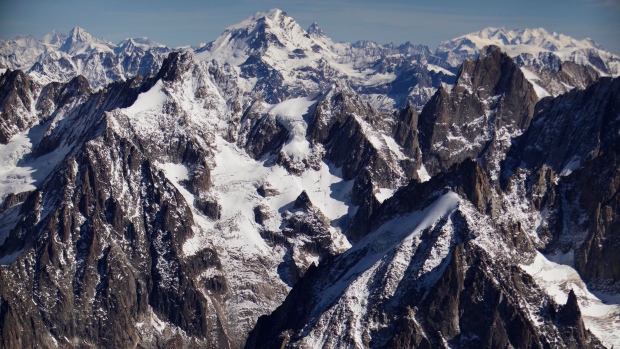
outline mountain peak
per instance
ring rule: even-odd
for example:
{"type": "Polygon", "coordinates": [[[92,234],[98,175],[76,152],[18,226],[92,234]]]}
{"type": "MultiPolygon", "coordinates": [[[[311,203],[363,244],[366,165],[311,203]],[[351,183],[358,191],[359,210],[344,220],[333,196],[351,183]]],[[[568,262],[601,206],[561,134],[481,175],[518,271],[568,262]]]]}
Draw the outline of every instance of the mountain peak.
{"type": "Polygon", "coordinates": [[[111,51],[114,45],[102,39],[95,38],[83,28],[76,26],[70,31],[68,36],[62,45],[59,50],[72,55],[75,54],[82,53],[88,50],[95,49],[99,51],[111,51]]]}
{"type": "Polygon", "coordinates": [[[287,14],[281,10],[277,8],[273,8],[263,13],[264,17],[268,18],[273,20],[276,19],[282,14],[286,16],[287,14]]]}
{"type": "Polygon", "coordinates": [[[294,50],[312,51],[311,47],[314,43],[305,30],[291,17],[279,9],[272,9],[268,11],[256,13],[239,23],[228,27],[221,36],[197,52],[200,59],[214,59],[236,65],[243,63],[248,57],[255,53],[262,55],[272,47],[292,55],[294,50]]]}
{"type": "Polygon", "coordinates": [[[464,39],[468,39],[478,46],[484,43],[480,40],[487,41],[484,46],[491,44],[500,45],[525,45],[551,51],[557,51],[566,48],[597,48],[597,45],[587,39],[579,40],[563,34],[559,34],[555,32],[550,32],[543,28],[507,29],[504,27],[487,27],[478,32],[465,35],[449,41],[458,41],[464,39]]]}
{"type": "Polygon", "coordinates": [[[60,45],[66,40],[67,36],[67,35],[60,33],[56,30],[54,29],[49,33],[44,36],[42,41],[46,44],[56,45],[60,45]]]}
{"type": "Polygon", "coordinates": [[[61,51],[68,53],[74,53],[74,52],[78,46],[83,46],[83,44],[91,43],[95,41],[94,37],[82,28],[77,26],[75,26],[69,33],[69,34],[65,41],[60,48],[60,52],[61,51]]]}
{"type": "Polygon", "coordinates": [[[152,40],[147,37],[137,37],[135,38],[127,38],[118,43],[118,47],[128,48],[133,47],[138,47],[142,49],[147,50],[151,48],[162,48],[166,46],[152,40]]]}
{"type": "Polygon", "coordinates": [[[94,37],[89,33],[81,27],[76,26],[69,32],[69,36],[73,41],[84,42],[90,42],[94,41],[94,37]]]}
{"type": "Polygon", "coordinates": [[[251,16],[240,22],[227,28],[227,31],[233,30],[244,29],[251,29],[255,27],[257,23],[266,20],[273,21],[277,21],[283,17],[289,17],[286,13],[279,9],[274,8],[264,12],[256,12],[251,16]]]}
{"type": "Polygon", "coordinates": [[[313,22],[307,30],[307,33],[312,36],[316,37],[320,37],[325,36],[325,33],[321,30],[316,22],[313,22]]]}
{"type": "MultiPolygon", "coordinates": [[[[576,51],[582,51],[601,50],[600,46],[588,39],[579,40],[566,35],[548,31],[543,28],[507,29],[503,27],[488,27],[476,32],[470,33],[441,43],[435,53],[455,67],[465,58],[477,55],[483,47],[490,45],[498,46],[512,57],[522,56],[535,57],[552,53],[562,61],[573,60],[576,51]]],[[[615,67],[597,67],[605,71],[615,71],[615,67]]],[[[581,56],[588,56],[582,52],[581,56]]]]}

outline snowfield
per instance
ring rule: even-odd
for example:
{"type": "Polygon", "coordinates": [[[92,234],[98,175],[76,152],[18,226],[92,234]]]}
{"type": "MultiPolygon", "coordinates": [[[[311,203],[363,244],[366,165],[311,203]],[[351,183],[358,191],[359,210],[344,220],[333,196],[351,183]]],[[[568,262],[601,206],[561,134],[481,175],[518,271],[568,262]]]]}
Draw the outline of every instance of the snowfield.
{"type": "MultiPolygon", "coordinates": [[[[258,161],[251,158],[236,146],[218,138],[218,152],[215,158],[216,166],[212,172],[213,184],[212,192],[222,207],[222,219],[232,229],[215,233],[215,224],[204,220],[202,228],[206,230],[187,242],[184,248],[187,255],[196,250],[191,246],[201,246],[199,241],[212,234],[222,234],[228,245],[243,249],[244,253],[253,254],[270,254],[271,250],[259,234],[260,226],[255,222],[253,209],[260,204],[266,204],[274,214],[267,224],[276,231],[280,229],[281,219],[280,215],[284,210],[292,208],[292,204],[302,191],[306,191],[312,203],[326,216],[333,221],[352,216],[356,209],[350,204],[350,191],[353,185],[352,181],[343,181],[338,171],[323,163],[319,171],[308,169],[300,176],[290,175],[286,169],[278,165],[269,165],[268,160],[258,161]],[[276,190],[278,195],[264,198],[258,194],[257,189],[262,185],[266,185],[276,190]]],[[[343,251],[351,246],[339,227],[335,226],[332,230],[343,251]]]]}
{"type": "Polygon", "coordinates": [[[576,270],[569,266],[553,262],[538,252],[533,262],[528,265],[521,265],[521,268],[534,277],[536,283],[544,289],[546,293],[553,297],[556,303],[562,305],[566,303],[571,288],[577,297],[583,318],[586,327],[608,347],[620,347],[620,295],[608,295],[601,293],[594,294],[588,290],[587,286],[581,279],[576,270]]]}

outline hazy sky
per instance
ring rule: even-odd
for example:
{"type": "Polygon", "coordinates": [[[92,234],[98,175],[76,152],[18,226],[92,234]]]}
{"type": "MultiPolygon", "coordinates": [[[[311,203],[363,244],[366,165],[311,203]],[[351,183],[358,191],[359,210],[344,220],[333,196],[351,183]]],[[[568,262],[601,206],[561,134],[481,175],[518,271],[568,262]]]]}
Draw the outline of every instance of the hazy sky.
{"type": "Polygon", "coordinates": [[[0,39],[29,34],[39,37],[54,29],[67,33],[74,26],[82,27],[95,36],[116,42],[128,37],[147,36],[154,40],[169,46],[193,45],[214,40],[225,28],[246,18],[255,12],[278,8],[288,13],[306,29],[315,20],[326,34],[336,41],[354,41],[365,39],[380,42],[427,44],[433,51],[440,42],[490,26],[512,28],[540,27],[580,39],[589,37],[616,54],[620,54],[620,0],[567,0],[559,1],[537,0],[511,1],[489,0],[476,1],[460,0],[424,0],[420,1],[390,0],[375,1],[365,0],[267,0],[263,1],[239,0],[212,1],[180,0],[0,0],[0,39]]]}

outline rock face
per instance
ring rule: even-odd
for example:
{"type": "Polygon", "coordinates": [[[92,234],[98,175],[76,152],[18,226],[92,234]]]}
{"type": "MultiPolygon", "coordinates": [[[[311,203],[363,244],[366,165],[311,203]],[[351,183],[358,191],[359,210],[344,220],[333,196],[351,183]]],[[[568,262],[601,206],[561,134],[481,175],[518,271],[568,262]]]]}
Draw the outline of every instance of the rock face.
{"type": "Polygon", "coordinates": [[[568,174],[579,167],[579,162],[585,162],[593,158],[600,151],[608,151],[614,148],[617,137],[615,133],[620,126],[617,116],[617,111],[619,106],[618,87],[618,79],[604,78],[584,91],[575,91],[551,100],[546,100],[537,105],[535,113],[535,120],[530,128],[519,140],[519,146],[514,148],[515,153],[519,153],[521,159],[525,162],[527,167],[539,167],[545,164],[558,173],[568,174]],[[561,137],[565,134],[570,134],[570,137],[561,137]]]}
{"type": "Polygon", "coordinates": [[[468,158],[479,158],[495,177],[502,155],[510,145],[509,139],[522,133],[529,125],[538,99],[531,84],[527,81],[519,68],[510,57],[500,51],[499,47],[491,46],[484,49],[476,61],[467,60],[462,65],[455,85],[440,89],[425,107],[419,118],[420,145],[422,149],[422,158],[427,171],[432,175],[445,170],[453,164],[468,158]]]}
{"type": "Polygon", "coordinates": [[[562,62],[556,72],[547,66],[539,68],[532,66],[522,65],[522,70],[528,79],[535,87],[536,92],[539,98],[550,96],[556,97],[569,91],[575,88],[582,90],[586,88],[595,82],[600,78],[600,73],[594,68],[574,63],[570,61],[562,62]]]}
{"type": "MultiPolygon", "coordinates": [[[[35,64],[41,72],[66,72],[63,82],[46,82],[33,71],[6,70],[0,82],[0,347],[44,347],[375,348],[434,347],[598,348],[620,346],[619,306],[612,301],[620,290],[619,254],[620,79],[602,76],[601,69],[548,55],[535,60],[515,59],[496,46],[484,47],[457,70],[422,45],[334,44],[315,23],[306,32],[284,13],[275,9],[228,28],[223,37],[199,50],[170,53],[159,63],[155,44],[145,39],[130,39],[116,46],[97,40],[78,28],[70,36],[50,35],[43,40],[50,48],[35,64]],[[88,66],[116,74],[99,81],[96,75],[76,76],[70,65],[103,58],[108,63],[88,66]],[[108,60],[133,52],[122,71],[108,60]],[[421,96],[431,100],[419,111],[421,96]]],[[[14,57],[1,62],[28,62],[14,57]]],[[[31,42],[33,52],[42,48],[31,42]]]]}
{"type": "Polygon", "coordinates": [[[618,202],[614,195],[618,189],[618,132],[620,125],[618,114],[620,107],[620,87],[618,79],[604,78],[583,91],[573,91],[557,98],[539,103],[531,126],[514,144],[505,163],[504,176],[512,175],[518,166],[534,172],[543,167],[563,180],[547,189],[549,193],[544,195],[553,199],[540,209],[549,211],[549,222],[555,226],[539,230],[541,236],[547,235],[546,229],[555,231],[547,243],[550,251],[574,252],[576,268],[586,280],[593,282],[599,287],[617,289],[618,275],[614,256],[617,237],[618,218],[617,214],[618,202]],[[560,134],[571,134],[567,138],[560,134]]]}
{"type": "MultiPolygon", "coordinates": [[[[224,182],[239,172],[213,172],[214,167],[224,169],[231,158],[219,159],[214,150],[239,151],[235,144],[223,140],[234,131],[236,139],[248,139],[248,130],[234,126],[239,110],[223,96],[222,86],[231,89],[216,67],[197,61],[191,53],[172,53],[152,79],[139,77],[93,92],[82,77],[65,84],[36,85],[24,95],[34,101],[42,101],[40,109],[19,109],[13,114],[27,131],[35,122],[38,136],[29,138],[25,148],[9,154],[17,159],[6,168],[21,177],[22,167],[33,166],[37,175],[33,191],[3,195],[10,186],[2,186],[1,283],[1,310],[3,347],[25,347],[90,344],[103,347],[191,345],[202,347],[240,347],[257,318],[278,306],[289,288],[314,262],[337,255],[348,244],[338,229],[331,225],[336,218],[346,218],[346,182],[338,201],[313,192],[301,203],[279,213],[270,207],[287,199],[289,187],[271,188],[264,179],[260,196],[252,184],[246,192],[245,181],[224,182]],[[266,209],[256,222],[246,226],[245,214],[251,214],[227,199],[231,191],[243,197],[254,196],[256,201],[265,200],[266,209]],[[240,231],[257,240],[238,244],[240,231]],[[338,210],[321,213],[326,204],[337,205],[338,210]],[[26,327],[34,329],[25,336],[20,334],[26,327]],[[30,120],[44,112],[49,116],[30,120]],[[309,198],[318,198],[317,208],[309,198]]],[[[10,73],[4,87],[9,92],[4,105],[21,105],[19,84],[13,84],[21,72],[10,73]]],[[[234,162],[279,171],[283,168],[273,162],[265,167],[250,151],[241,150],[234,162]]],[[[324,162],[319,169],[308,169],[309,175],[335,183],[324,162]]],[[[11,152],[21,139],[12,137],[4,149],[11,152]]],[[[284,172],[287,183],[295,183],[297,175],[284,172]]],[[[304,185],[307,190],[317,189],[311,180],[304,185]]]]}
{"type": "Polygon", "coordinates": [[[367,168],[373,173],[382,172],[382,175],[375,178],[377,184],[384,186],[397,185],[402,177],[406,178],[399,160],[398,153],[389,148],[385,140],[381,139],[383,132],[389,132],[391,120],[389,115],[382,114],[378,112],[345,85],[340,89],[336,88],[328,93],[315,109],[308,132],[308,138],[324,145],[327,159],[343,169],[344,179],[351,179],[356,177],[362,169],[367,168]]]}
{"type": "Polygon", "coordinates": [[[1,120],[0,129],[0,143],[6,144],[14,134],[27,129],[35,124],[39,121],[32,107],[34,103],[33,96],[40,87],[21,71],[12,71],[8,70],[0,77],[0,81],[2,88],[0,91],[1,120]]]}
{"type": "MultiPolygon", "coordinates": [[[[99,346],[127,347],[139,342],[145,345],[163,345],[175,334],[194,339],[195,344],[226,343],[226,332],[216,300],[226,289],[226,280],[216,274],[222,269],[217,253],[207,247],[188,257],[183,252],[183,243],[194,235],[192,214],[187,201],[141,148],[149,149],[146,144],[136,144],[119,133],[107,111],[124,106],[128,95],[136,99],[138,91],[150,88],[154,82],[134,80],[95,94],[75,87],[78,82],[72,82],[60,87],[60,91],[71,89],[73,99],[85,92],[87,99],[69,109],[63,121],[55,119],[33,153],[53,152],[55,147],[72,147],[56,171],[21,202],[3,209],[3,217],[14,215],[20,217],[3,237],[2,253],[4,266],[1,271],[2,287],[2,337],[4,347],[36,347],[44,344],[52,346],[63,338],[78,338],[64,340],[65,345],[88,343],[99,346]],[[34,291],[30,302],[13,302],[26,284],[34,291]],[[26,325],[33,330],[27,335],[18,335],[26,325]],[[161,331],[167,323],[172,324],[174,329],[161,331]],[[32,267],[39,271],[30,273],[32,267]]],[[[61,99],[53,116],[64,107],[61,99]]]]}
{"type": "MultiPolygon", "coordinates": [[[[491,46],[475,61],[466,62],[449,94],[440,89],[418,118],[419,146],[425,166],[432,173],[442,172],[426,183],[411,182],[382,204],[359,206],[375,208],[359,212],[347,234],[356,242],[349,251],[312,269],[296,284],[283,304],[271,316],[261,317],[246,343],[246,347],[399,347],[404,346],[433,347],[446,343],[458,347],[502,346],[547,347],[555,343],[568,347],[600,347],[604,346],[586,329],[575,293],[568,290],[566,304],[548,296],[546,286],[534,286],[542,282],[519,268],[518,261],[540,248],[550,253],[575,253],[575,267],[592,285],[615,293],[614,271],[612,254],[615,204],[607,196],[616,191],[617,157],[617,80],[601,80],[583,91],[576,90],[559,98],[539,101],[533,88],[513,61],[491,46]],[[469,130],[475,105],[483,115],[493,115],[476,130],[478,134],[493,134],[481,144],[474,144],[461,134],[463,146],[442,153],[429,151],[433,132],[445,132],[441,139],[452,140],[447,130],[469,130]],[[598,235],[581,232],[592,223],[589,217],[595,217],[598,235]],[[445,119],[436,118],[438,106],[455,106],[445,112],[445,119]],[[589,191],[582,189],[588,178],[591,184],[594,176],[596,185],[589,191]],[[535,315],[531,314],[525,304],[537,304],[535,315]],[[462,149],[472,152],[457,161],[462,149]],[[438,162],[426,160],[431,153],[438,162]],[[468,109],[460,103],[472,103],[468,109]]],[[[397,129],[394,139],[404,146],[403,139],[415,140],[415,131],[401,137],[397,129]]],[[[414,113],[403,119],[404,110],[399,120],[414,120],[414,113]]],[[[599,326],[588,317],[589,326],[599,326]]],[[[353,193],[365,193],[363,186],[353,193]]],[[[371,183],[371,172],[364,178],[371,183]]]]}

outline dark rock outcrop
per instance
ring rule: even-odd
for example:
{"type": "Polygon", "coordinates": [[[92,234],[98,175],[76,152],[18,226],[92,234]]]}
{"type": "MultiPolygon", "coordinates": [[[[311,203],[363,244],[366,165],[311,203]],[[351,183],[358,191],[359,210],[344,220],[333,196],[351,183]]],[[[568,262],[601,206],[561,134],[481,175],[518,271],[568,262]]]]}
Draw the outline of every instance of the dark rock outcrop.
{"type": "Polygon", "coordinates": [[[35,105],[36,95],[40,87],[30,77],[19,70],[12,71],[8,69],[0,78],[0,144],[7,144],[13,135],[30,127],[36,124],[40,121],[32,107],[35,105]]]}
{"type": "Polygon", "coordinates": [[[536,114],[529,129],[514,142],[503,165],[503,177],[505,182],[527,171],[531,172],[530,181],[537,184],[531,187],[531,199],[537,210],[548,212],[547,224],[541,226],[537,233],[545,243],[544,247],[548,252],[557,251],[564,253],[574,250],[575,256],[575,266],[585,280],[596,283],[600,287],[619,283],[620,275],[617,265],[618,227],[620,220],[616,213],[620,207],[616,194],[620,188],[618,134],[620,130],[620,79],[603,78],[583,91],[574,90],[557,98],[543,100],[536,106],[536,114]]]}
{"type": "Polygon", "coordinates": [[[507,161],[508,171],[520,165],[520,160],[528,168],[540,168],[543,164],[552,168],[556,173],[560,173],[565,169],[569,169],[587,161],[597,154],[599,150],[608,151],[617,145],[617,132],[620,128],[620,121],[617,116],[620,109],[620,79],[604,78],[583,91],[575,90],[554,99],[546,99],[537,105],[531,127],[517,141],[515,146],[511,147],[507,161]]]}
{"type": "Polygon", "coordinates": [[[528,127],[534,112],[534,107],[538,99],[533,87],[526,79],[517,64],[497,47],[490,46],[482,50],[477,60],[466,60],[460,68],[455,85],[451,87],[445,86],[438,90],[421,112],[418,123],[419,139],[424,164],[429,174],[433,175],[446,170],[453,164],[458,163],[468,158],[476,159],[480,158],[486,168],[491,172],[497,171],[502,155],[509,146],[504,140],[518,135],[528,127]]]}

